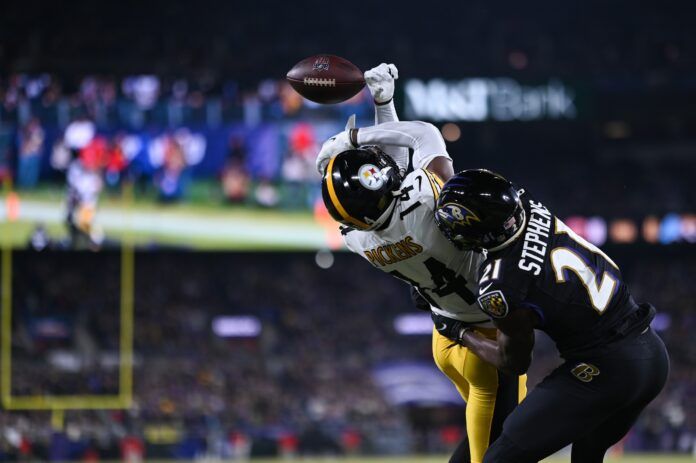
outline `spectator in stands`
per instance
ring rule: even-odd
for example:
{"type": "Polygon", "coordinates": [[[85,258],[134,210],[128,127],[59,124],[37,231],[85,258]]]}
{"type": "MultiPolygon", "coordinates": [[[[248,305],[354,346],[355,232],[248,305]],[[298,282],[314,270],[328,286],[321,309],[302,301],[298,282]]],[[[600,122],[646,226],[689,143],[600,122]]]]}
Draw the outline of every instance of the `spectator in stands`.
{"type": "Polygon", "coordinates": [[[221,181],[224,198],[231,203],[241,203],[246,200],[250,186],[249,176],[246,169],[247,153],[244,137],[240,134],[232,134],[229,139],[227,158],[221,174],[221,181]]]}
{"type": "Polygon", "coordinates": [[[17,184],[21,188],[32,188],[37,184],[44,146],[45,134],[40,122],[38,118],[32,117],[24,126],[20,132],[19,147],[17,184]]]}
{"type": "Polygon", "coordinates": [[[187,161],[184,152],[184,148],[177,138],[171,135],[166,135],[164,142],[164,158],[162,166],[156,175],[154,180],[158,190],[160,201],[166,203],[178,201],[184,196],[186,188],[187,178],[187,161]]]}

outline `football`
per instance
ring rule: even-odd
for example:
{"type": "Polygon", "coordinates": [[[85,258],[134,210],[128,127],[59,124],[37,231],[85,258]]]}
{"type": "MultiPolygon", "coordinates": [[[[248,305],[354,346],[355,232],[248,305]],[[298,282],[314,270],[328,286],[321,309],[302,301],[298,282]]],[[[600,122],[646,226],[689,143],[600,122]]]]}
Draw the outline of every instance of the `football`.
{"type": "Polygon", "coordinates": [[[365,86],[365,82],[362,71],[350,61],[334,55],[323,54],[309,57],[299,62],[288,72],[286,77],[291,86],[300,94],[307,99],[322,104],[333,104],[342,102],[354,96],[365,86]]]}

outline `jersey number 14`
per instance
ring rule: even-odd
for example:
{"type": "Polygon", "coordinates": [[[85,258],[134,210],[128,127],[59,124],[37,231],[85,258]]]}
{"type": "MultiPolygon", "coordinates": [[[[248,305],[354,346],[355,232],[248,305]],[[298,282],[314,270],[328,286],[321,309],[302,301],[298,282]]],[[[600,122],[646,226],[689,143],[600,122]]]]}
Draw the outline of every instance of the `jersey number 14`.
{"type": "Polygon", "coordinates": [[[396,270],[388,272],[396,277],[409,283],[418,289],[419,293],[434,307],[439,307],[430,292],[434,293],[437,297],[443,297],[455,293],[470,305],[475,304],[476,298],[466,285],[468,281],[453,270],[449,268],[443,263],[431,257],[423,261],[436,288],[432,289],[423,288],[415,281],[407,277],[396,270]]]}

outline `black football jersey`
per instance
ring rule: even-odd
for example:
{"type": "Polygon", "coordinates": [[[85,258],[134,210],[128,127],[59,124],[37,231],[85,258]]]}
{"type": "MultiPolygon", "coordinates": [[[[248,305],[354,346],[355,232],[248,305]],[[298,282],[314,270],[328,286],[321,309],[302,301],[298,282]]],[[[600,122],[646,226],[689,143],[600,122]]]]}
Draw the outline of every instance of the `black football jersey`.
{"type": "Polygon", "coordinates": [[[534,310],[541,321],[537,327],[546,332],[555,342],[562,356],[584,355],[648,324],[650,320],[640,314],[639,308],[632,299],[615,262],[600,249],[579,236],[539,202],[520,189],[527,220],[518,238],[510,245],[500,250],[489,252],[479,269],[478,302],[481,309],[494,319],[502,319],[514,310],[534,310]]]}

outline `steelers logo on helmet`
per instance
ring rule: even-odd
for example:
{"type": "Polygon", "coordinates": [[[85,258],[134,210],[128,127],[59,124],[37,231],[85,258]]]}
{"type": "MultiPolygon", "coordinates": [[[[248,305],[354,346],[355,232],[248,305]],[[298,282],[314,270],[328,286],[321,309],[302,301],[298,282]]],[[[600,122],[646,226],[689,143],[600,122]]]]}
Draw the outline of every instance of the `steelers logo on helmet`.
{"type": "Polygon", "coordinates": [[[395,192],[399,189],[402,179],[397,165],[392,158],[375,146],[366,146],[358,149],[345,151],[331,158],[322,182],[322,197],[329,213],[335,220],[349,227],[365,230],[380,226],[389,217],[394,208],[396,199],[395,192]]]}
{"type": "Polygon", "coordinates": [[[376,190],[380,189],[383,185],[385,181],[385,177],[380,169],[376,166],[372,164],[363,164],[359,169],[358,174],[358,178],[361,185],[368,189],[372,190],[376,190]]]}
{"type": "Polygon", "coordinates": [[[462,205],[454,203],[447,203],[436,210],[442,222],[451,228],[453,228],[457,225],[463,225],[467,226],[472,224],[474,222],[480,222],[481,220],[476,214],[462,205]]]}

